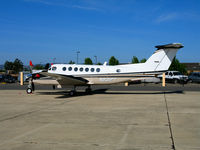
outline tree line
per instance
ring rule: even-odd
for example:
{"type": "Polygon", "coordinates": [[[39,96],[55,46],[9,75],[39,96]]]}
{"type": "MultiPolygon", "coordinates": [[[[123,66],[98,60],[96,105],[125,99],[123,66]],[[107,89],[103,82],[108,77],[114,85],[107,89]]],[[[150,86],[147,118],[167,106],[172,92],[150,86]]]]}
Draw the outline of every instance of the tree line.
{"type": "MultiPolygon", "coordinates": [[[[24,70],[29,71],[25,69],[23,64],[22,61],[17,58],[12,62],[10,61],[6,61],[4,64],[4,69],[7,70],[11,70],[15,73],[19,73],[19,72],[24,70]]],[[[173,70],[178,71],[184,74],[188,73],[185,66],[179,62],[179,60],[175,57],[169,69],[169,70],[173,70]]],[[[34,65],[33,69],[39,70],[42,69],[48,69],[50,66],[50,64],[48,63],[45,65],[38,64],[34,65]]],[[[144,58],[140,60],[135,56],[134,55],[131,62],[132,64],[141,63],[145,63],[147,60],[144,58]]],[[[119,60],[117,59],[113,56],[111,56],[109,60],[109,65],[119,65],[119,60]]],[[[94,64],[91,58],[87,57],[84,61],[84,64],[88,65],[92,65],[94,64]]],[[[70,64],[75,64],[75,62],[71,60],[69,63],[70,64]]],[[[98,62],[97,65],[102,65],[102,63],[98,62]]]]}
{"type": "MultiPolygon", "coordinates": [[[[113,56],[111,56],[109,60],[109,65],[119,65],[119,60],[117,59],[113,56]]],[[[139,61],[139,59],[135,56],[133,56],[132,61],[133,65],[135,63],[145,63],[146,61],[146,59],[144,58],[139,61]]],[[[93,65],[94,64],[91,58],[87,57],[86,59],[85,57],[84,64],[89,65],[93,65]]],[[[75,62],[71,60],[69,63],[70,64],[75,64],[75,62]]],[[[97,65],[102,65],[102,63],[98,62],[97,65]]]]}

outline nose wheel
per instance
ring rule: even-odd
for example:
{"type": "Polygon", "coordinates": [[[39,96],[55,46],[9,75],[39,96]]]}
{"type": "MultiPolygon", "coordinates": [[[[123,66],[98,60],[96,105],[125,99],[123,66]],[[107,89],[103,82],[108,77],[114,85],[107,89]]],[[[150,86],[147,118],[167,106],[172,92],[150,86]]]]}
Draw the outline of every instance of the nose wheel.
{"type": "Polygon", "coordinates": [[[27,94],[32,94],[35,89],[34,83],[33,83],[32,79],[30,79],[29,84],[26,90],[27,94]]]}
{"type": "Polygon", "coordinates": [[[32,94],[33,91],[32,88],[27,88],[26,90],[27,94],[32,94]]]}

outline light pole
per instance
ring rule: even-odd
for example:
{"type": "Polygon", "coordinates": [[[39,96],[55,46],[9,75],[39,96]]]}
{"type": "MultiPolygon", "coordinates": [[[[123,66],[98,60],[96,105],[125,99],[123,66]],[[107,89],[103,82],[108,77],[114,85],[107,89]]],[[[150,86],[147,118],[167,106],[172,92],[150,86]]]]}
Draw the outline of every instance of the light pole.
{"type": "Polygon", "coordinates": [[[78,54],[81,52],[79,51],[75,52],[77,53],[77,65],[78,63],[78,54]]]}
{"type": "Polygon", "coordinates": [[[96,65],[97,63],[97,56],[93,56],[95,57],[96,65]]]}

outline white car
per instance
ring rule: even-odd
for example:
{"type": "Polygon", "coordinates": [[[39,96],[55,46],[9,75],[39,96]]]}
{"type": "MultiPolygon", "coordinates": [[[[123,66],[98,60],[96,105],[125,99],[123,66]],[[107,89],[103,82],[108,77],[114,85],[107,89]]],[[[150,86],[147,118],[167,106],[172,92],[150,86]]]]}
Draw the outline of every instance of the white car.
{"type": "MultiPolygon", "coordinates": [[[[188,76],[184,75],[177,71],[168,71],[165,73],[165,77],[166,81],[176,83],[180,82],[178,83],[186,83],[188,80],[188,76]]],[[[160,78],[162,78],[162,75],[157,76],[160,78]]]]}

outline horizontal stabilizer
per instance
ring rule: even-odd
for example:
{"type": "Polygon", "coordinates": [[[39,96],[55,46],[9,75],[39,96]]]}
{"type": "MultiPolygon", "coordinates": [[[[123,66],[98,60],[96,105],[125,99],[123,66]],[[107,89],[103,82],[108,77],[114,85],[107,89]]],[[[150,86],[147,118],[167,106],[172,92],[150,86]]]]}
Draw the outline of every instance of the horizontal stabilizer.
{"type": "Polygon", "coordinates": [[[170,44],[162,45],[154,46],[158,49],[162,49],[171,48],[179,48],[177,49],[182,48],[184,47],[182,44],[178,43],[172,43],[170,44]]]}

